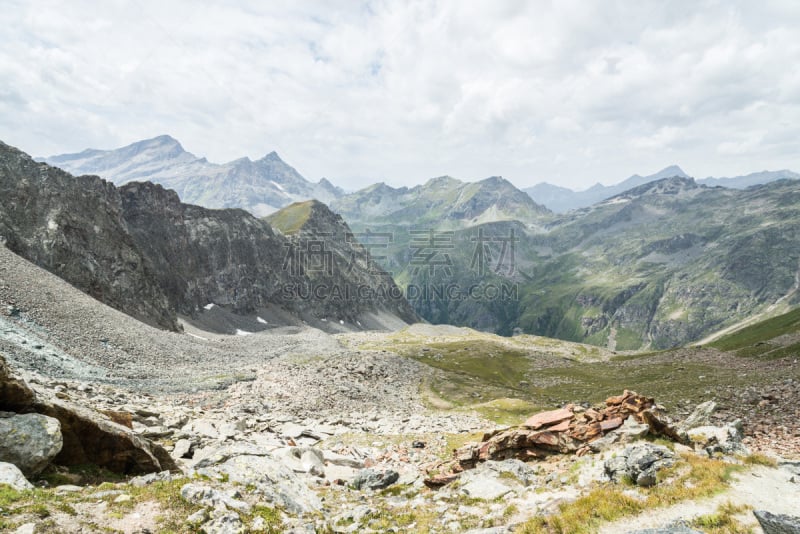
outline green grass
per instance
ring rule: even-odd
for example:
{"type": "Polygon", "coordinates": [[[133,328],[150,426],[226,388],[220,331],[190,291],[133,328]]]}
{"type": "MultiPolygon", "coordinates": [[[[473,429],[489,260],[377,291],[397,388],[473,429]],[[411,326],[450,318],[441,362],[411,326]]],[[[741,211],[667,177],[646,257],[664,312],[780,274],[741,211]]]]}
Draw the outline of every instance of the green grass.
{"type": "Polygon", "coordinates": [[[670,479],[669,484],[659,484],[652,488],[641,489],[643,499],[638,499],[623,492],[619,486],[608,484],[598,487],[573,502],[562,504],[557,514],[536,517],[523,524],[518,530],[518,534],[587,534],[596,531],[600,523],[613,521],[658,508],[675,504],[683,501],[700,499],[714,495],[725,489],[729,484],[733,473],[742,468],[717,460],[690,455],[683,456],[682,462],[671,468],[663,470],[658,474],[659,481],[670,479]]]}
{"type": "MultiPolygon", "coordinates": [[[[725,351],[737,351],[754,347],[759,343],[763,343],[785,334],[800,332],[800,307],[787,313],[757,323],[725,336],[711,343],[710,346],[725,351]]],[[[758,351],[758,355],[767,351],[770,345],[763,346],[764,351],[758,351]]]]}
{"type": "Polygon", "coordinates": [[[265,220],[272,226],[278,229],[285,234],[289,235],[298,232],[309,219],[315,201],[311,200],[310,201],[296,202],[266,217],[265,220]]]}
{"type": "Polygon", "coordinates": [[[750,534],[752,529],[740,523],[734,516],[743,514],[752,508],[748,506],[737,506],[729,502],[719,506],[716,512],[698,517],[692,521],[691,525],[707,534],[750,534]]]}
{"type": "Polygon", "coordinates": [[[563,364],[539,367],[536,360],[522,353],[511,350],[491,352],[480,344],[463,343],[449,347],[431,344],[431,350],[415,357],[419,361],[443,371],[444,375],[430,381],[429,387],[434,394],[459,408],[475,410],[487,418],[500,424],[517,424],[532,413],[568,402],[587,401],[594,403],[604,401],[608,396],[620,394],[623,389],[631,389],[653,397],[670,408],[680,401],[701,402],[708,399],[705,390],[748,385],[753,377],[743,377],[736,369],[689,361],[673,362],[667,353],[655,353],[614,358],[606,362],[573,362],[562,360],[563,364]]]}

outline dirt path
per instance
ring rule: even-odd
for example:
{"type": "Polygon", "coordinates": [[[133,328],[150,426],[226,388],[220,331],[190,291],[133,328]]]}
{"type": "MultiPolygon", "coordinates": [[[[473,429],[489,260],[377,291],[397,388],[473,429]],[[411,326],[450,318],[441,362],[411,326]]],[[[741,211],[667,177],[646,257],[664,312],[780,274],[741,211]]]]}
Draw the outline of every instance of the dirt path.
{"type": "MultiPolygon", "coordinates": [[[[736,480],[727,491],[709,499],[692,502],[686,502],[660,509],[650,510],[635,517],[613,522],[605,525],[598,531],[602,534],[616,534],[644,528],[658,528],[679,520],[691,521],[693,518],[714,513],[720,505],[729,502],[735,505],[746,505],[755,510],[765,510],[777,514],[797,515],[800,504],[800,483],[790,481],[791,473],[786,470],[762,467],[758,467],[743,473],[735,475],[736,480]]],[[[762,531],[751,511],[736,517],[742,523],[753,528],[753,532],[758,533],[762,531]]]]}

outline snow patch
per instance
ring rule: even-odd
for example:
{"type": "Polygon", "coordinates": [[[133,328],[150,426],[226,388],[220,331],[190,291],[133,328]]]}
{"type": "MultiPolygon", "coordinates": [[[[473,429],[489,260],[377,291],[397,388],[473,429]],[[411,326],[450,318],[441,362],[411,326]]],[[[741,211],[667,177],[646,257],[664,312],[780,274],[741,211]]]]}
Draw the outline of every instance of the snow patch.
{"type": "Polygon", "coordinates": [[[239,336],[243,336],[252,335],[253,333],[254,332],[250,332],[239,329],[236,330],[236,335],[239,336]]]}
{"type": "Polygon", "coordinates": [[[345,324],[343,320],[339,320],[340,325],[344,325],[345,324]]]}
{"type": "Polygon", "coordinates": [[[267,321],[260,317],[257,317],[257,322],[261,323],[262,324],[268,324],[268,321],[267,321]]]}
{"type": "Polygon", "coordinates": [[[187,335],[188,335],[195,338],[208,341],[207,340],[209,339],[189,332],[188,332],[187,331],[187,335]]]}
{"type": "Polygon", "coordinates": [[[210,303],[204,306],[205,311],[206,310],[211,310],[215,305],[216,304],[210,303]]]}
{"type": "Polygon", "coordinates": [[[278,183],[274,181],[270,181],[271,185],[272,184],[281,191],[284,192],[286,192],[283,186],[282,186],[278,183]]]}

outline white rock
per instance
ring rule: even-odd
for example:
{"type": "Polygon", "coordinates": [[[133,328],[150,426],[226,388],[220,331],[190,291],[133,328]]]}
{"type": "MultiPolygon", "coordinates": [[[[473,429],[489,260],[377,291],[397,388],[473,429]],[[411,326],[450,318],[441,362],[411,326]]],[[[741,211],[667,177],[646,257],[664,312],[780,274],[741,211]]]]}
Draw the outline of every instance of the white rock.
{"type": "Polygon", "coordinates": [[[33,489],[33,485],[26,479],[21,471],[15,465],[4,462],[0,462],[0,484],[6,484],[18,491],[33,489]]]}
{"type": "Polygon", "coordinates": [[[488,500],[493,500],[509,493],[513,490],[492,477],[478,477],[461,487],[461,491],[473,498],[488,500]]]}

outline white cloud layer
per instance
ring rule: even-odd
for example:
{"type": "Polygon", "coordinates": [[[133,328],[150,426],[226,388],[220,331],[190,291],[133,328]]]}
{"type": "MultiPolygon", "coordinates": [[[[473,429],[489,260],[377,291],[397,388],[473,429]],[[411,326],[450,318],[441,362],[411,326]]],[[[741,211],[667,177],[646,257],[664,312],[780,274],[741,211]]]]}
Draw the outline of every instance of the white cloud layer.
{"type": "Polygon", "coordinates": [[[245,155],[257,158],[274,149],[311,180],[324,176],[351,190],[377,181],[409,185],[443,173],[470,180],[501,174],[521,187],[545,180],[574,188],[618,181],[635,172],[645,175],[675,162],[697,177],[741,174],[762,169],[800,168],[800,2],[748,2],[434,1],[335,2],[312,1],[226,2],[123,0],[92,1],[4,0],[0,27],[0,139],[36,155],[115,147],[164,133],[177,137],[188,150],[220,163],[245,155]]]}

